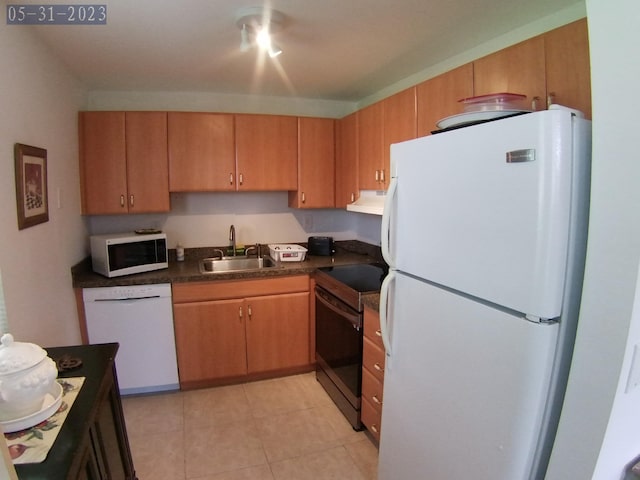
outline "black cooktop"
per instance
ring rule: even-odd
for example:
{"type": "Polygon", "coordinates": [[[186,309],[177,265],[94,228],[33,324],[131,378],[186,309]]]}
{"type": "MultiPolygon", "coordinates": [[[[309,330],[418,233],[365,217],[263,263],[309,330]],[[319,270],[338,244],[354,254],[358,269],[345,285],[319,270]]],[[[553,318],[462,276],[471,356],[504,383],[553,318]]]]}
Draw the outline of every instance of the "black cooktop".
{"type": "Polygon", "coordinates": [[[343,265],[328,267],[322,267],[317,270],[319,270],[356,291],[361,293],[374,292],[379,291],[383,280],[388,271],[387,267],[382,264],[357,264],[353,265],[343,265]]]}

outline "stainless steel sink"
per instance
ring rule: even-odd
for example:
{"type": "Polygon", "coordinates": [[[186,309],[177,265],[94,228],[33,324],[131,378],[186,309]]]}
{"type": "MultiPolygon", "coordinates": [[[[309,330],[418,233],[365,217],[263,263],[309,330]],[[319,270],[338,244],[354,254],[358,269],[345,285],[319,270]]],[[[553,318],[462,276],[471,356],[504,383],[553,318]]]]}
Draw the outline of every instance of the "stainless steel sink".
{"type": "Polygon", "coordinates": [[[232,257],[213,257],[200,260],[199,265],[200,273],[205,274],[221,273],[256,270],[269,269],[278,267],[278,265],[270,256],[258,257],[236,256],[232,257]]]}

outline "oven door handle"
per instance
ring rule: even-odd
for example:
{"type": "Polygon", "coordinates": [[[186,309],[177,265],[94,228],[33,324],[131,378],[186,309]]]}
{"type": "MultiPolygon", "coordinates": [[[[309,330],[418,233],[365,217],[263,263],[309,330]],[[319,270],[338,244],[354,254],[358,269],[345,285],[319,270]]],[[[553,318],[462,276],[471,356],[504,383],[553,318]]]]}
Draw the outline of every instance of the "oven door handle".
{"type": "Polygon", "coordinates": [[[356,330],[360,330],[361,326],[361,319],[359,314],[354,314],[350,312],[344,310],[331,303],[321,294],[316,289],[315,293],[316,299],[320,301],[323,305],[331,310],[335,313],[349,321],[353,326],[356,330]]]}

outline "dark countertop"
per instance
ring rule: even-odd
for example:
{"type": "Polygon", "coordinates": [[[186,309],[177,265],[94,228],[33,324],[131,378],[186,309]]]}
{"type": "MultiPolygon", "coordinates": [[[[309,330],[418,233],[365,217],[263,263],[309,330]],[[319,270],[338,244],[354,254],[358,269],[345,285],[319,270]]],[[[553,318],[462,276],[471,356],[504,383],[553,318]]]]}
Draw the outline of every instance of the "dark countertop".
{"type": "MultiPolygon", "coordinates": [[[[144,273],[112,278],[105,277],[92,271],[90,257],[84,260],[72,268],[73,288],[87,288],[165,283],[230,280],[273,277],[287,275],[310,274],[318,268],[326,266],[381,262],[380,248],[363,242],[355,241],[335,241],[335,247],[336,253],[332,256],[314,256],[308,255],[303,262],[281,262],[278,268],[237,272],[206,274],[200,273],[198,267],[199,260],[213,255],[210,248],[186,249],[184,262],[175,261],[175,251],[170,251],[169,265],[167,269],[144,273]]],[[[373,305],[378,305],[374,299],[373,305]]]]}
{"type": "Polygon", "coordinates": [[[367,294],[363,295],[362,299],[364,305],[376,311],[379,311],[379,307],[380,295],[379,293],[375,293],[371,294],[367,294]]]}

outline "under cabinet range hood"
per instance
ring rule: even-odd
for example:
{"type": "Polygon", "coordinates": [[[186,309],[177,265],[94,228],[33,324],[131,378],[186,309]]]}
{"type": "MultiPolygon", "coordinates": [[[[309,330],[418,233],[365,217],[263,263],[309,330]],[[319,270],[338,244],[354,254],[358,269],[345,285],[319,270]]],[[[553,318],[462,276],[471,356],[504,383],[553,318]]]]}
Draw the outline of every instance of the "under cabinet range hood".
{"type": "Polygon", "coordinates": [[[346,206],[347,211],[379,215],[383,215],[383,208],[386,195],[386,191],[366,190],[362,190],[360,194],[359,198],[354,202],[346,206]]]}

